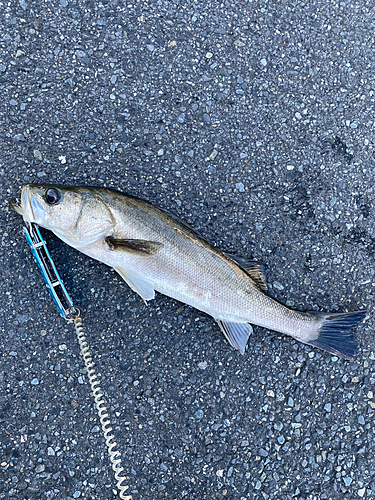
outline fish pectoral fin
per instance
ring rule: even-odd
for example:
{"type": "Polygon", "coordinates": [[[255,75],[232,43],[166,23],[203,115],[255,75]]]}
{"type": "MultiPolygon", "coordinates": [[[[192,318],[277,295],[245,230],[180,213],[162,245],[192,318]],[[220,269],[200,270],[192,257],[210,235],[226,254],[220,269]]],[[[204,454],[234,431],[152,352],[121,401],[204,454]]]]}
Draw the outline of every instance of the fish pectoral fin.
{"type": "Polygon", "coordinates": [[[132,239],[118,239],[112,236],[107,236],[105,240],[108,246],[111,251],[119,251],[129,253],[134,255],[143,256],[147,256],[154,255],[159,252],[164,245],[162,243],[144,240],[132,239]]]}
{"type": "Polygon", "coordinates": [[[240,351],[241,354],[244,354],[246,346],[248,339],[251,334],[253,330],[251,325],[247,323],[235,323],[223,320],[220,320],[215,318],[215,319],[231,346],[236,349],[240,351]]]}
{"type": "Polygon", "coordinates": [[[138,294],[139,294],[142,299],[146,302],[146,301],[154,299],[155,295],[154,284],[150,281],[142,277],[137,276],[128,272],[121,268],[114,268],[120,275],[132,290],[138,294]]]}
{"type": "Polygon", "coordinates": [[[256,284],[261,291],[266,292],[267,290],[267,286],[264,274],[264,264],[257,261],[253,261],[242,257],[237,256],[232,254],[226,253],[227,257],[233,260],[242,267],[251,278],[256,284]]]}

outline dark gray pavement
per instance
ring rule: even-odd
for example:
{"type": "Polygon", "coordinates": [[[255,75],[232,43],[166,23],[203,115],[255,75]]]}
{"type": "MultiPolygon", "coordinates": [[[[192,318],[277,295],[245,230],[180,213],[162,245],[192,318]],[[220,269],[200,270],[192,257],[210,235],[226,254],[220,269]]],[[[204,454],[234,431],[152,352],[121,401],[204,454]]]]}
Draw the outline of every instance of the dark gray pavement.
{"type": "Polygon", "coordinates": [[[160,295],[146,307],[110,269],[79,254],[47,233],[50,250],[76,303],[87,310],[84,323],[110,412],[132,499],[302,500],[375,498],[374,412],[375,408],[374,266],[375,86],[375,12],[368,1],[247,2],[87,1],[22,1],[0,2],[0,45],[1,305],[0,372],[1,464],[0,499],[113,499],[115,486],[72,326],[59,319],[21,232],[22,220],[7,207],[25,182],[49,182],[109,186],[137,195],[177,214],[222,249],[266,262],[270,294],[292,307],[305,310],[348,311],[367,308],[371,315],[356,331],[359,349],[357,362],[348,362],[257,327],[243,357],[228,346],[213,320],[188,307],[160,295]]]}

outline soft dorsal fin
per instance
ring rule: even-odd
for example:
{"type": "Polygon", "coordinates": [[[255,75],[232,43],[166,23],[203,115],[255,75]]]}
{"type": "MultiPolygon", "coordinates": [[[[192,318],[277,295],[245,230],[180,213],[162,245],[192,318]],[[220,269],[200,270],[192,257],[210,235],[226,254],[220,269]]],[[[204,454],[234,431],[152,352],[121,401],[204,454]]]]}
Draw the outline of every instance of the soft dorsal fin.
{"type": "Polygon", "coordinates": [[[264,266],[261,262],[254,261],[241,257],[232,254],[226,253],[225,255],[234,261],[241,266],[256,284],[261,291],[266,292],[267,290],[267,286],[264,275],[264,266]]]}
{"type": "Polygon", "coordinates": [[[215,319],[231,346],[236,349],[242,354],[244,354],[247,342],[249,337],[253,330],[251,325],[247,323],[235,323],[224,320],[220,320],[215,318],[215,319]]]}
{"type": "Polygon", "coordinates": [[[164,245],[162,243],[144,240],[132,239],[118,239],[112,236],[107,236],[105,240],[108,246],[111,251],[120,251],[140,256],[147,256],[154,255],[159,252],[164,245]]]}

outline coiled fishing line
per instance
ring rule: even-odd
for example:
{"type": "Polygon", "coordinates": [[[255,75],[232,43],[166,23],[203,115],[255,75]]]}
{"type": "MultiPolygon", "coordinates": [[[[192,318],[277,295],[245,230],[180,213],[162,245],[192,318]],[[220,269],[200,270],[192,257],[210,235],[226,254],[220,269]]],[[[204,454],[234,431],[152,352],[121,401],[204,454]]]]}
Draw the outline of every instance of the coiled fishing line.
{"type": "Polygon", "coordinates": [[[129,489],[128,485],[123,484],[129,477],[122,475],[124,470],[121,464],[120,452],[116,448],[117,444],[114,440],[114,435],[110,434],[112,430],[102,390],[100,389],[98,378],[95,372],[95,365],[92,359],[83,329],[82,321],[78,307],[72,307],[71,317],[73,317],[75,330],[80,348],[80,353],[83,358],[88,378],[102,428],[112,467],[119,492],[119,497],[123,500],[132,500],[132,496],[124,493],[129,489]]]}

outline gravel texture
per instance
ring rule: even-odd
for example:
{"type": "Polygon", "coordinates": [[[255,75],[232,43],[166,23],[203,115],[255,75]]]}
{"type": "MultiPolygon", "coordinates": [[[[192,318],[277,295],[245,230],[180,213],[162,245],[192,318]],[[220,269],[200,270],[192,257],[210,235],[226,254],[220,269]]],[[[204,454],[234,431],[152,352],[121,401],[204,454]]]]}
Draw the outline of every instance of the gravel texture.
{"type": "Polygon", "coordinates": [[[116,499],[115,485],[72,325],[60,320],[21,233],[21,219],[7,206],[27,181],[104,185],[135,194],[177,214],[222,249],[266,262],[270,294],[293,308],[335,311],[369,309],[369,318],[357,328],[358,361],[347,362],[257,327],[244,357],[228,346],[213,320],[188,307],[160,295],[146,307],[109,268],[84,257],[47,233],[50,250],[75,302],[86,310],[84,325],[108,406],[132,499],[322,500],[375,498],[374,416],[375,404],[374,273],[375,77],[375,11],[367,1],[244,2],[140,1],[0,1],[0,85],[1,265],[0,464],[1,468],[0,499],[116,499]]]}

